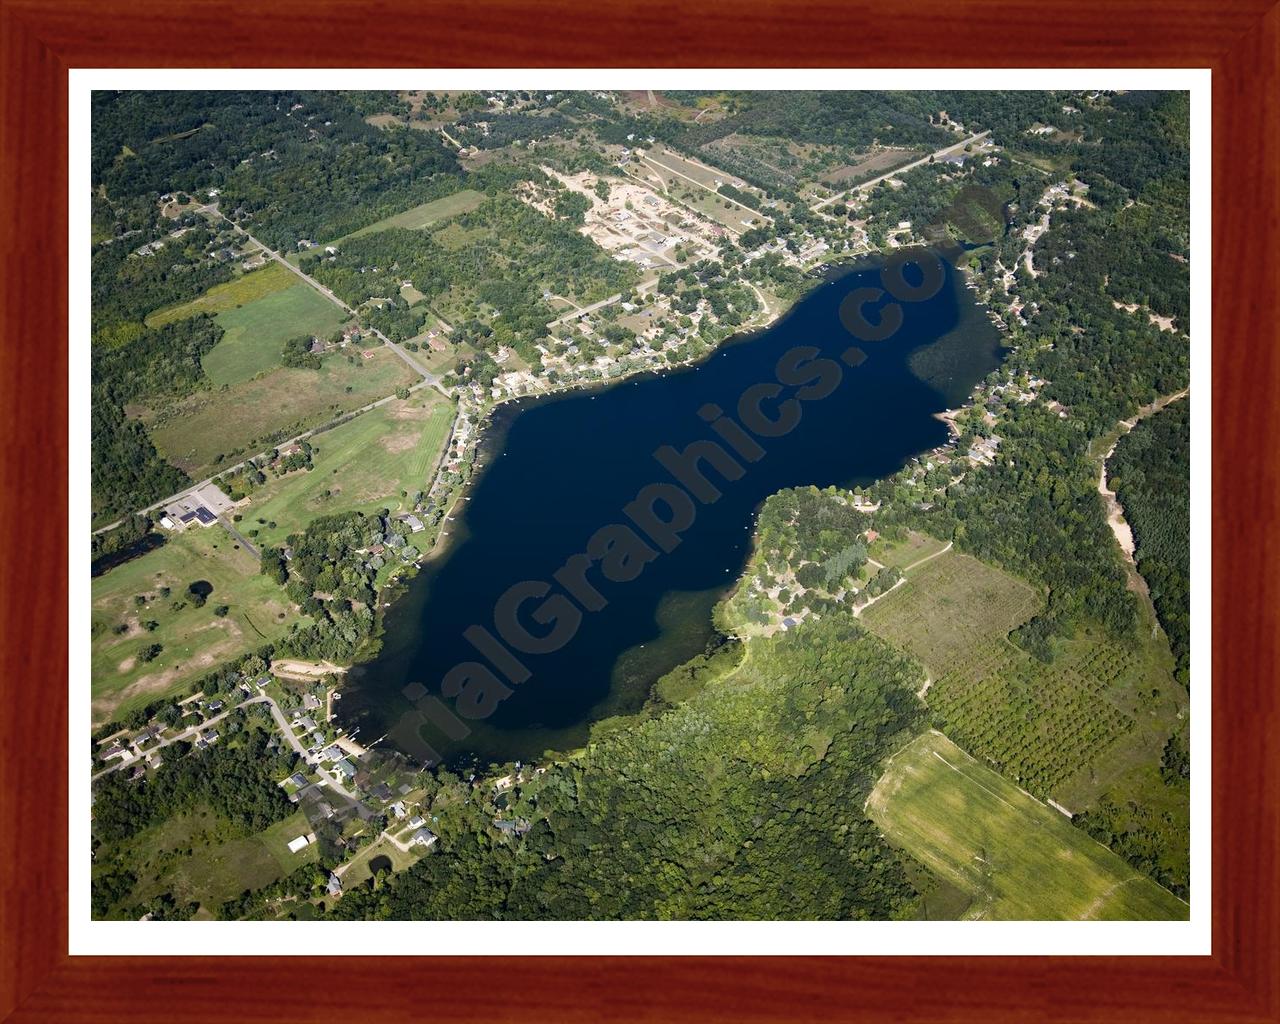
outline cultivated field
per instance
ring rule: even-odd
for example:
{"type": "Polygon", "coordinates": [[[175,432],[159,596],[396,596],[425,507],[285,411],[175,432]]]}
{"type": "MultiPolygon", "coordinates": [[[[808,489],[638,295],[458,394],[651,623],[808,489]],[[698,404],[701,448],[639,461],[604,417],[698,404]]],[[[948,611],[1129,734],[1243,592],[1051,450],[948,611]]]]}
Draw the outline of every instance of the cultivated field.
{"type": "MultiPolygon", "coordinates": [[[[1030,584],[976,559],[952,550],[918,566],[909,573],[907,583],[863,611],[862,623],[918,659],[935,680],[985,641],[1002,641],[1007,634],[1039,610],[1042,600],[1030,584]]],[[[905,567],[941,549],[942,543],[921,534],[913,534],[912,539],[882,551],[874,544],[871,557],[885,564],[905,567]]]]}
{"type": "Polygon", "coordinates": [[[437,458],[448,439],[453,413],[451,404],[431,389],[423,389],[404,401],[397,400],[311,438],[314,468],[309,471],[296,471],[257,490],[241,512],[243,518],[239,526],[254,542],[280,543],[291,533],[302,530],[320,515],[357,510],[364,511],[386,508],[396,511],[406,506],[400,492],[428,491],[437,458]]]}
{"type": "Polygon", "coordinates": [[[158,449],[168,459],[198,479],[216,469],[218,463],[246,453],[253,454],[274,443],[394,393],[399,387],[412,385],[420,378],[388,348],[352,352],[356,364],[349,364],[344,353],[327,355],[320,370],[279,368],[222,389],[198,392],[165,410],[162,417],[143,411],[142,416],[158,449]]]}
{"type": "Polygon", "coordinates": [[[1097,628],[1082,628],[1074,639],[1058,642],[1053,662],[1043,663],[1016,646],[1006,635],[1038,610],[1039,600],[1031,586],[1004,572],[952,550],[910,571],[907,583],[865,610],[862,623],[923,663],[932,681],[924,696],[940,727],[971,753],[1021,787],[1078,813],[1108,804],[1134,837],[1152,837],[1151,855],[1175,877],[1186,877],[1188,808],[1185,786],[1166,786],[1158,772],[1163,749],[1171,733],[1186,731],[1187,696],[1172,676],[1173,661],[1162,635],[1144,622],[1129,641],[1116,641],[1097,628]]]}
{"type": "Polygon", "coordinates": [[[1070,824],[1066,818],[974,760],[940,733],[929,731],[893,756],[867,801],[867,812],[891,841],[972,897],[965,918],[991,920],[1186,920],[1188,906],[1070,824]]]}
{"type": "Polygon", "coordinates": [[[92,580],[91,686],[94,722],[103,721],[173,690],[234,655],[282,635],[298,615],[280,587],[259,572],[258,560],[238,546],[221,526],[194,528],[170,537],[169,542],[92,580]],[[213,586],[204,607],[195,607],[186,592],[189,585],[202,579],[213,586]],[[151,662],[143,663],[138,654],[154,643],[163,649],[151,662]],[[220,618],[213,609],[226,604],[229,612],[220,618]]]}

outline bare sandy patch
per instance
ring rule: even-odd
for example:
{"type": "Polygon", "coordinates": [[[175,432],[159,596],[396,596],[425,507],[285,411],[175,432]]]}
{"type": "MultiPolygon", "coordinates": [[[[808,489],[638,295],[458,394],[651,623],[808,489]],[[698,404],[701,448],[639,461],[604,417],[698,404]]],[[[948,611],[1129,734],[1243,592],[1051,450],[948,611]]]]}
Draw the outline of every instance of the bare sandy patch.
{"type": "Polygon", "coordinates": [[[308,661],[293,659],[280,659],[272,662],[270,670],[274,674],[287,678],[310,680],[329,674],[344,674],[347,669],[327,661],[308,661]]]}
{"type": "Polygon", "coordinates": [[[397,454],[413,450],[418,443],[419,435],[411,431],[403,431],[385,435],[378,440],[381,445],[388,453],[397,454]]]}

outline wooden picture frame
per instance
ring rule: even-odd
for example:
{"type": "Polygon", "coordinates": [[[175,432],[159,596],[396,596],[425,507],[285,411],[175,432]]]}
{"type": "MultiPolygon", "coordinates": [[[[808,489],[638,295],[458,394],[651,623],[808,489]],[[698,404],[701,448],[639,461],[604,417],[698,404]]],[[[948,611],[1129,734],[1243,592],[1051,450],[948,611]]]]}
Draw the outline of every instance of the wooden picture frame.
{"type": "Polygon", "coordinates": [[[1276,227],[1280,214],[1280,7],[1264,2],[1111,3],[923,2],[908,5],[744,2],[727,9],[672,4],[426,5],[284,0],[270,5],[0,0],[0,52],[5,75],[0,161],[4,274],[0,360],[1,501],[0,712],[0,1021],[342,1020],[399,1021],[426,1014],[448,1020],[857,1020],[1008,1021],[1061,1020],[1280,1021],[1279,759],[1276,677],[1280,638],[1276,525],[1280,434],[1276,227]],[[300,67],[564,66],[817,67],[1211,67],[1214,177],[1213,564],[1213,950],[1206,957],[992,958],[751,958],[385,957],[71,957],[67,951],[67,671],[68,69],[79,67],[209,67],[222,65],[300,67]]]}

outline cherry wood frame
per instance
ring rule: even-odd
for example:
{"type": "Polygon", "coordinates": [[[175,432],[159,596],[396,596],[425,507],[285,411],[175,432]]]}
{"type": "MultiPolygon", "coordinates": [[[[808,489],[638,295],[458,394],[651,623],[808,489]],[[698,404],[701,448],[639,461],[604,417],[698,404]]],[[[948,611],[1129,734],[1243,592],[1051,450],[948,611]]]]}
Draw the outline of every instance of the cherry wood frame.
{"type": "Polygon", "coordinates": [[[453,5],[386,0],[274,0],[266,4],[149,0],[0,0],[0,257],[5,268],[0,293],[0,809],[0,1020],[29,1021],[313,1020],[402,1021],[425,1014],[448,1020],[825,1020],[1032,1021],[1051,1020],[1280,1021],[1276,680],[1278,451],[1277,261],[1280,10],[1269,0],[1079,0],[741,1],[731,6],[611,0],[453,5]],[[502,67],[692,66],[749,67],[1210,67],[1213,72],[1214,446],[1213,685],[1213,952],[1208,957],[986,958],[433,958],[71,957],[67,955],[67,599],[67,70],[72,67],[418,67],[471,65],[502,67]]]}

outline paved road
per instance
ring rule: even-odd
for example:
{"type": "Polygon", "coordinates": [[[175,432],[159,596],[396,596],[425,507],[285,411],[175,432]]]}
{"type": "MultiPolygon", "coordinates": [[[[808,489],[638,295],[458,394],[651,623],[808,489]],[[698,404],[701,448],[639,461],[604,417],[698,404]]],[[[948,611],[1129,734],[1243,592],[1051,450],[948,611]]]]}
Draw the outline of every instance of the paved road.
{"type": "Polygon", "coordinates": [[[989,135],[991,131],[985,131],[971,136],[957,143],[950,145],[916,161],[902,166],[860,184],[845,192],[839,193],[819,202],[812,207],[813,212],[819,212],[827,206],[847,197],[850,193],[870,188],[882,181],[895,176],[942,157],[963,149],[965,145],[973,143],[989,135]]]}
{"type": "MultiPolygon", "coordinates": [[[[354,317],[358,315],[355,309],[344,302],[331,290],[292,264],[288,260],[253,236],[246,230],[228,219],[220,211],[214,203],[200,208],[201,212],[210,213],[218,217],[257,246],[266,255],[289,270],[314,289],[354,317]]],[[[433,374],[420,364],[405,350],[374,327],[368,330],[395,352],[405,363],[446,397],[450,397],[450,393],[433,374]]]]}
{"type": "Polygon", "coordinates": [[[753,216],[758,216],[767,219],[767,215],[749,206],[727,196],[717,190],[665,164],[647,154],[642,160],[694,184],[708,191],[727,202],[739,207],[753,216]]]}
{"type": "MultiPolygon", "coordinates": [[[[254,244],[265,254],[289,270],[351,315],[356,315],[354,310],[343,302],[330,290],[292,264],[220,213],[214,203],[200,208],[200,212],[214,215],[225,221],[254,244]]],[[[377,337],[423,379],[409,388],[411,392],[426,386],[432,387],[447,398],[453,397],[435,375],[431,373],[404,349],[377,330],[370,328],[371,332],[377,337]]],[[[231,465],[220,468],[217,473],[137,511],[141,514],[161,508],[212,482],[215,477],[241,470],[251,461],[265,455],[263,451],[231,465]]],[[[346,415],[359,415],[393,401],[396,396],[390,395],[361,407],[346,415]]],[[[312,436],[316,431],[312,429],[278,443],[272,448],[283,448],[312,436]]],[[[92,531],[96,535],[118,527],[124,520],[120,519],[92,531]]],[[[236,535],[251,550],[256,550],[243,538],[236,535]]],[[[222,524],[235,534],[225,520],[222,524]]],[[[452,329],[440,319],[447,331],[452,329]]]]}
{"type": "MultiPolygon", "coordinates": [[[[622,300],[622,294],[618,293],[585,307],[579,307],[548,323],[548,328],[554,327],[564,323],[579,319],[597,310],[622,300]]],[[[637,294],[643,294],[656,284],[658,278],[654,277],[639,284],[636,289],[637,294]]]]}
{"type": "MultiPolygon", "coordinates": [[[[179,741],[195,739],[199,733],[221,721],[234,711],[250,705],[263,703],[267,704],[277,727],[285,739],[300,757],[318,774],[324,785],[343,797],[349,804],[354,805],[360,802],[358,797],[353,793],[335,776],[319,764],[312,764],[306,749],[295,735],[287,720],[274,700],[268,694],[259,694],[228,708],[219,714],[174,736],[160,740],[143,753],[150,753],[179,741]]],[[[93,775],[94,781],[107,774],[138,763],[138,758],[129,761],[115,764],[93,775]]]]}
{"type": "Polygon", "coordinates": [[[241,534],[234,526],[231,520],[223,516],[218,516],[218,521],[237,542],[256,558],[261,559],[260,551],[241,534]]]}
{"type": "Polygon", "coordinates": [[[358,797],[347,789],[334,775],[317,763],[312,763],[308,756],[307,750],[298,739],[276,703],[269,696],[263,695],[245,702],[252,703],[256,701],[264,701],[269,704],[272,716],[278,728],[295,751],[318,774],[325,785],[339,794],[351,804],[359,803],[358,797]]]}
{"type": "MultiPolygon", "coordinates": [[[[271,700],[264,695],[248,699],[240,704],[229,707],[219,714],[203,722],[170,737],[159,740],[155,745],[142,752],[148,754],[179,741],[195,740],[200,732],[219,722],[239,707],[271,700]]],[[[138,764],[139,758],[135,758],[129,761],[117,763],[94,774],[92,778],[96,781],[100,777],[123,768],[138,764]]]]}
{"type": "MultiPolygon", "coordinates": [[[[162,508],[167,505],[191,494],[220,476],[240,470],[256,459],[263,457],[271,450],[282,449],[329,429],[329,424],[305,431],[291,438],[278,442],[270,448],[250,456],[239,462],[220,468],[217,474],[203,479],[178,492],[136,511],[138,515],[162,508]]],[[[397,395],[389,395],[342,415],[344,418],[357,416],[396,400],[397,395]]],[[[120,525],[125,521],[121,519],[94,530],[94,534],[103,533],[120,525]]],[[[411,393],[434,385],[425,379],[409,387],[411,393]]]]}

